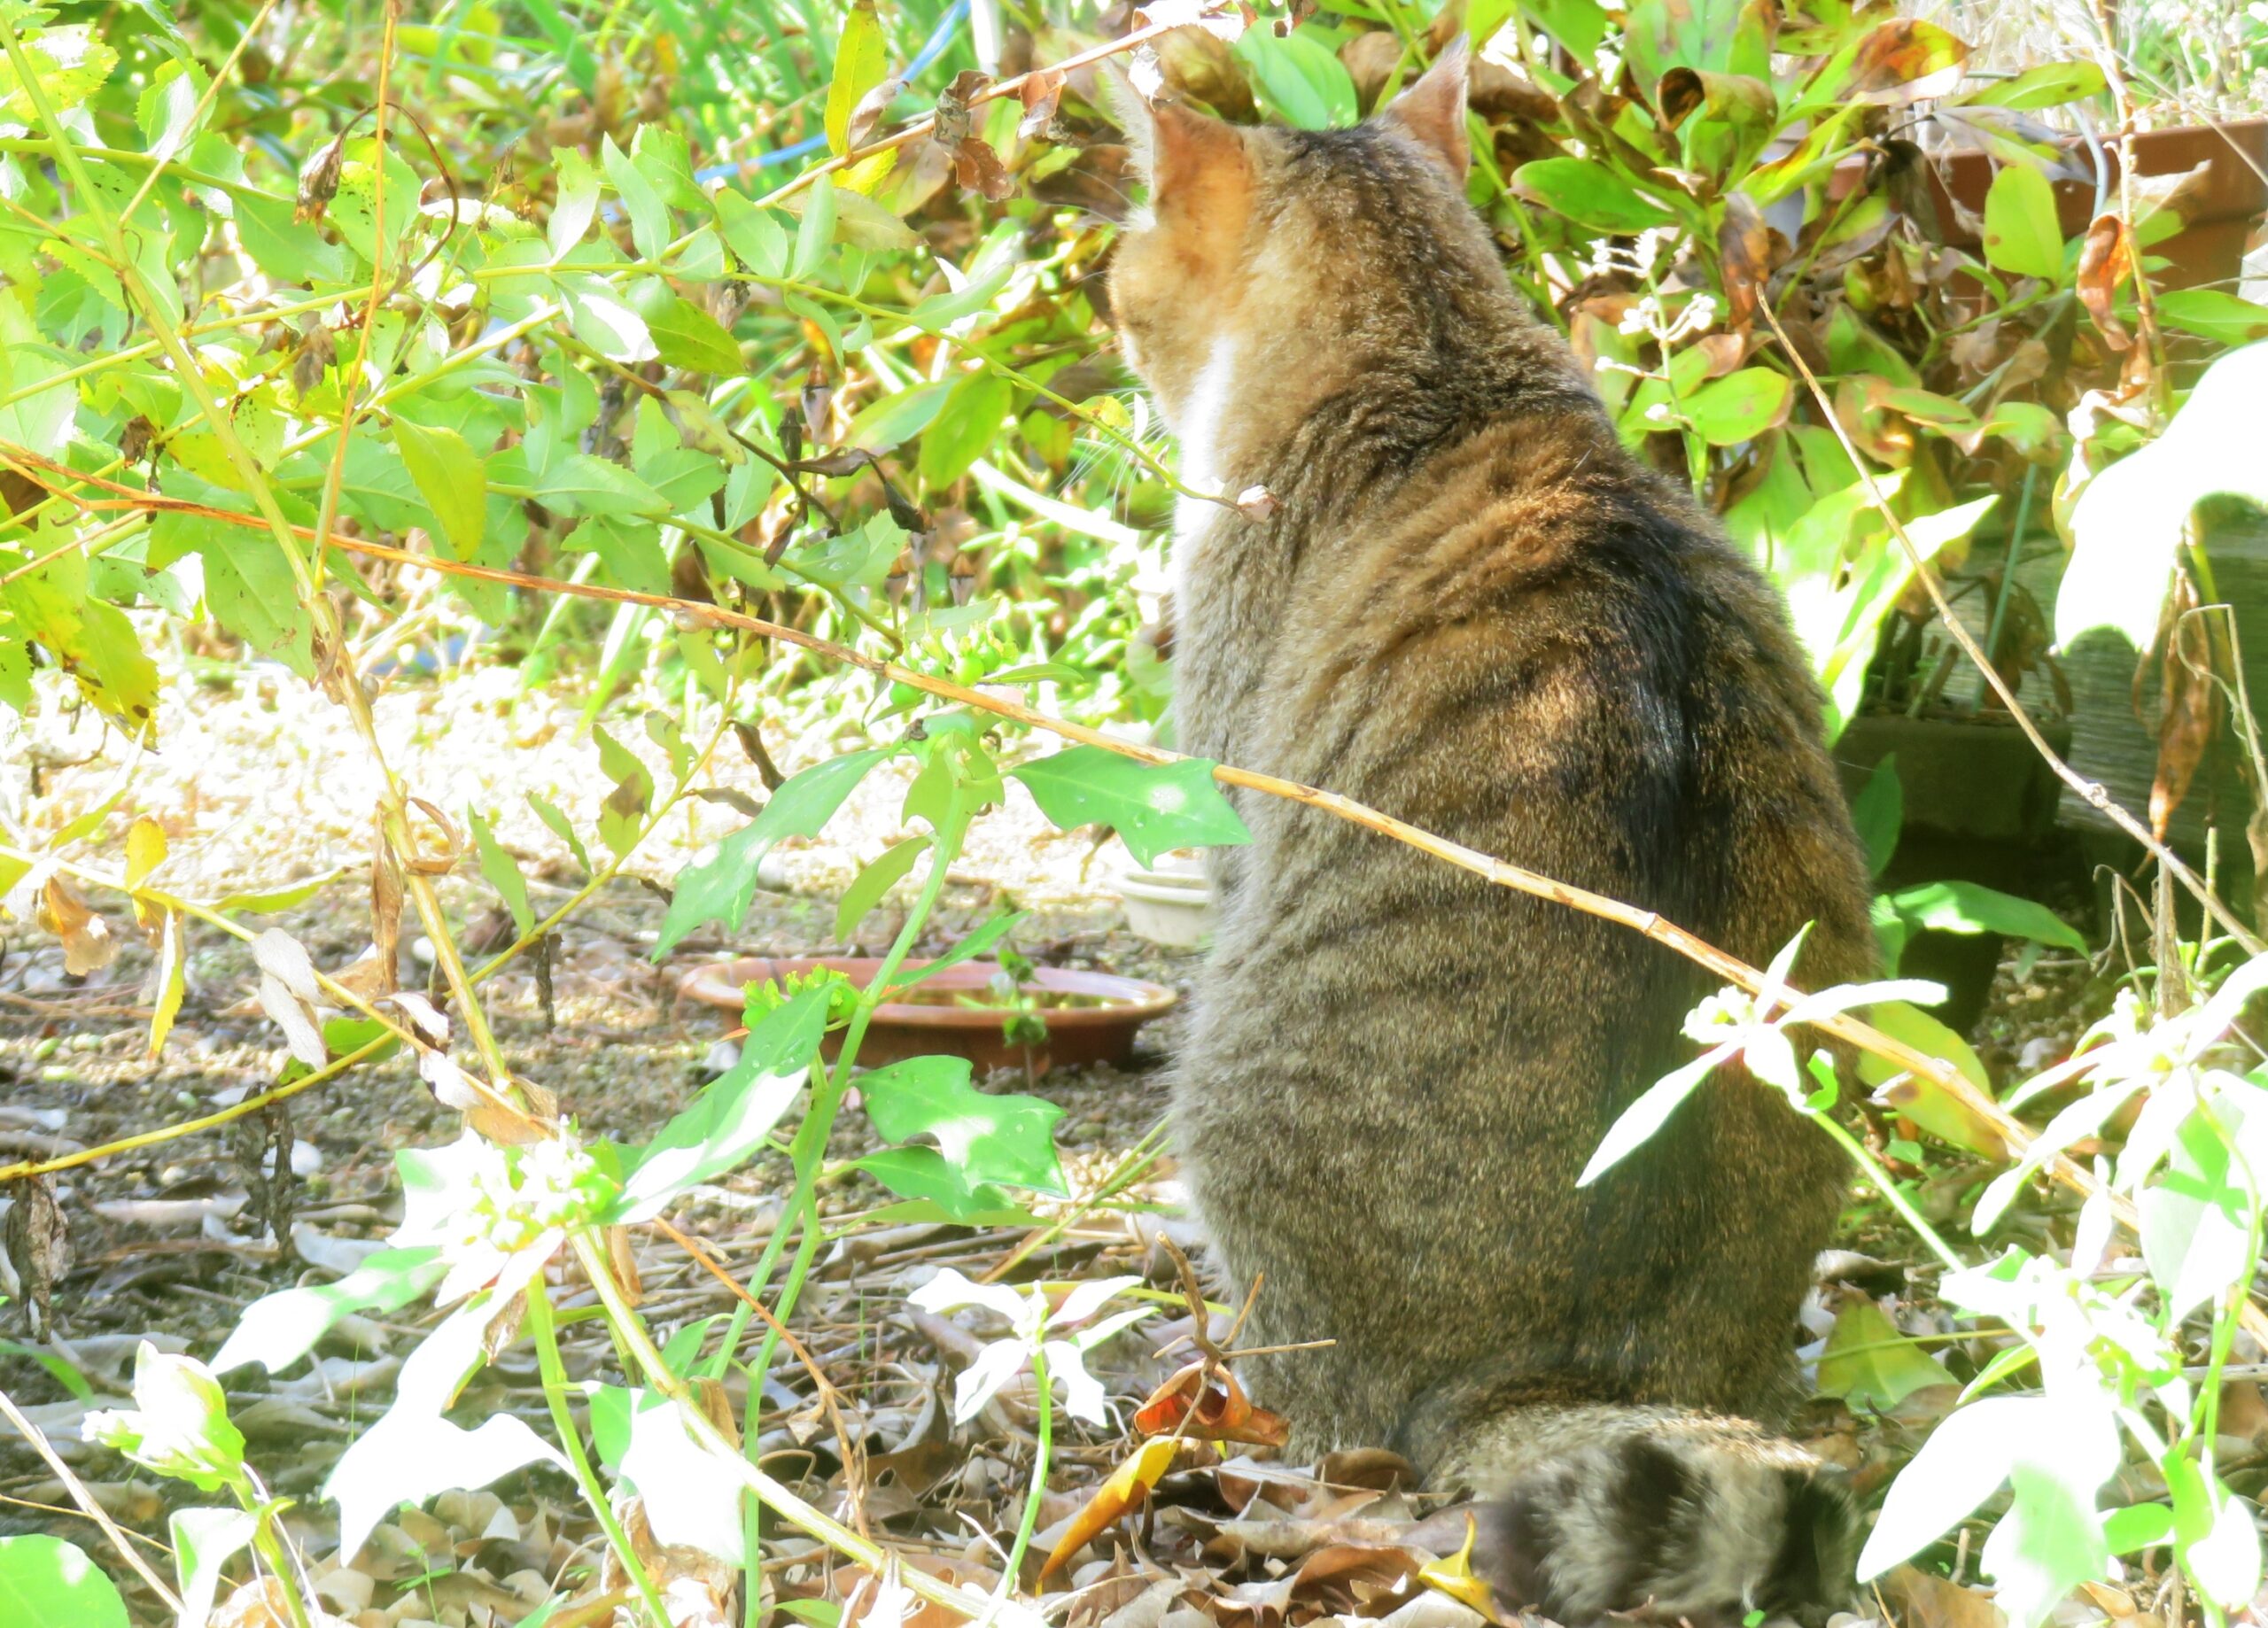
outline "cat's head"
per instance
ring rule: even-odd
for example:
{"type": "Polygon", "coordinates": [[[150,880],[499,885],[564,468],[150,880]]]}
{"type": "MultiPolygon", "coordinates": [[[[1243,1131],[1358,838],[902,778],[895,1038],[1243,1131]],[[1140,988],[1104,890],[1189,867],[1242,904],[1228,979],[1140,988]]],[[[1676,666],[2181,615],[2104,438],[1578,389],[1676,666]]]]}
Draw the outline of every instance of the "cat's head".
{"type": "Polygon", "coordinates": [[[1487,233],[1465,200],[1467,50],[1460,38],[1390,105],[1355,128],[1320,132],[1232,125],[1171,104],[1149,108],[1127,89],[1117,98],[1150,198],[1130,220],[1110,269],[1109,303],[1126,354],[1192,454],[1217,430],[1222,399],[1232,384],[1241,404],[1256,394],[1293,414],[1322,399],[1374,356],[1377,345],[1403,343],[1417,330],[1471,319],[1472,302],[1502,302],[1506,284],[1487,233]]]}

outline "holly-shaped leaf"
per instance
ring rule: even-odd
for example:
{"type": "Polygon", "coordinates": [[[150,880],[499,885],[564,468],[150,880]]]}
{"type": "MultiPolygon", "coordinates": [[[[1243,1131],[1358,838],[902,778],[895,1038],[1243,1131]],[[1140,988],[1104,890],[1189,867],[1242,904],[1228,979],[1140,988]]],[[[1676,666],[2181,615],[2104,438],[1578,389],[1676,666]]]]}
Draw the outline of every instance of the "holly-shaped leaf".
{"type": "Polygon", "coordinates": [[[1064,1112],[1059,1105],[1032,1096],[982,1092],[972,1084],[972,1066],[966,1058],[935,1056],[906,1059],[862,1077],[858,1084],[868,1114],[879,1133],[891,1143],[906,1143],[924,1135],[934,1138],[946,1161],[971,1183],[1009,1183],[1059,1197],[1067,1192],[1052,1130],[1064,1112]]]}
{"type": "Polygon", "coordinates": [[[653,954],[657,960],[695,927],[714,919],[729,933],[738,931],[754,894],[759,861],[777,842],[791,835],[816,836],[866,774],[896,750],[885,747],[843,755],[803,771],[781,786],[754,821],[722,841],[713,855],[680,871],[653,954]]]}
{"type": "Polygon", "coordinates": [[[1251,835],[1213,779],[1214,762],[1191,757],[1163,765],[1148,765],[1099,748],[1082,746],[1012,769],[1051,820],[1065,829],[1098,822],[1114,826],[1139,864],[1149,865],[1162,853],[1182,847],[1243,845],[1251,835]]]}

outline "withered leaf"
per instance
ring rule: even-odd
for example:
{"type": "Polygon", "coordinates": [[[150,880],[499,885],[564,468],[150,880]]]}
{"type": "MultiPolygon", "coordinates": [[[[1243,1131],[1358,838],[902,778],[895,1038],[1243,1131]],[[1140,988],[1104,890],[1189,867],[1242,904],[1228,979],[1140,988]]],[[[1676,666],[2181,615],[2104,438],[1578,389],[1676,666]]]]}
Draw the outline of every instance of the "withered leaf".
{"type": "MultiPolygon", "coordinates": [[[[2152,833],[2163,841],[2171,818],[2189,792],[2218,725],[2221,695],[2211,672],[2212,653],[2206,623],[2196,616],[2179,616],[2173,624],[2163,664],[2157,761],[2149,802],[2152,833]]],[[[2184,572],[2175,590],[2184,609],[2195,605],[2195,590],[2184,572]]]]}
{"type": "Polygon", "coordinates": [[[159,1056],[179,1012],[185,993],[185,928],[179,912],[167,911],[159,927],[157,965],[154,974],[157,993],[151,1024],[148,1054],[153,1059],[159,1056]]]}
{"type": "Polygon", "coordinates": [[[1099,1534],[1145,1501],[1174,1460],[1177,1446],[1175,1438],[1161,1437],[1143,1443],[1100,1486],[1067,1527],[1039,1573],[1043,1580],[1059,1570],[1099,1534]]]}
{"type": "Polygon", "coordinates": [[[966,190],[979,193],[990,202],[1004,199],[1014,191],[1014,182],[994,151],[983,140],[973,135],[965,137],[954,150],[956,180],[966,190]]]}
{"type": "Polygon", "coordinates": [[[46,1176],[34,1176],[11,1184],[10,1194],[14,1200],[0,1229],[0,1239],[20,1284],[20,1297],[31,1311],[32,1333],[43,1339],[52,1327],[51,1301],[53,1286],[68,1272],[71,1260],[67,1224],[46,1176]]]}
{"type": "Polygon", "coordinates": [[[1018,89],[1018,97],[1025,111],[1017,127],[1018,137],[1029,141],[1047,134],[1056,121],[1065,76],[1057,69],[1038,69],[1028,74],[1018,89]]]}
{"type": "Polygon", "coordinates": [[[2124,222],[2117,213],[2104,213],[2093,221],[2084,239],[2076,275],[2077,292],[2106,343],[2115,351],[2126,351],[2133,342],[2115,312],[2116,290],[2134,272],[2133,240],[2124,222]]]}
{"type": "Polygon", "coordinates": [[[83,977],[106,966],[115,958],[119,947],[105,919],[89,906],[68,880],[58,873],[49,876],[42,890],[38,912],[40,923],[64,943],[66,974],[83,977]]]}
{"type": "Polygon", "coordinates": [[[1279,1415],[1252,1406],[1233,1374],[1222,1373],[1216,1379],[1208,1375],[1208,1363],[1201,1360],[1186,1365],[1159,1386],[1133,1416],[1136,1428],[1147,1436],[1177,1432],[1195,1439],[1236,1441],[1263,1446],[1282,1446],[1288,1435],[1288,1422],[1279,1415]]]}
{"type": "Polygon", "coordinates": [[[312,1069],[322,1067],[328,1056],[315,1010],[322,991],[306,949],[281,929],[270,928],[253,940],[253,952],[260,974],[258,999],[260,1006],[284,1030],[291,1055],[312,1069]]]}
{"type": "Polygon", "coordinates": [[[1728,303],[1728,322],[1735,331],[1747,331],[1759,314],[1771,269],[1771,232],[1756,204],[1736,190],[1728,195],[1719,236],[1720,260],[1728,303]]]}
{"type": "Polygon", "coordinates": [[[303,224],[321,220],[337,192],[342,171],[344,131],[316,150],[304,164],[299,174],[295,207],[295,220],[303,224]]]}

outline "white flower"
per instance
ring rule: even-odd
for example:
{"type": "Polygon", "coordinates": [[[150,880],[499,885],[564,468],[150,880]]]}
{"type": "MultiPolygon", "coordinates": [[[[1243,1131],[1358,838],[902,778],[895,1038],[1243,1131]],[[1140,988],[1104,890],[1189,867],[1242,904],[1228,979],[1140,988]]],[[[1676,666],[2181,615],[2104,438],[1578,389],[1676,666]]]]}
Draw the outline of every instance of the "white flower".
{"type": "Polygon", "coordinates": [[[978,1283],[947,1268],[907,1297],[911,1304],[936,1314],[978,1306],[1009,1322],[1013,1334],[986,1345],[956,1380],[954,1418],[957,1424],[973,1419],[1009,1380],[1023,1371],[1037,1353],[1044,1356],[1052,1381],[1062,1388],[1065,1408],[1075,1416],[1099,1425],[1108,1424],[1106,1392],[1083,1367],[1085,1353],[1132,1322],[1153,1314],[1147,1306],[1123,1312],[1070,1338],[1057,1337],[1095,1314],[1109,1299],[1142,1280],[1125,1276],[1081,1283],[1051,1313],[1044,1292],[1037,1283],[1022,1292],[1007,1285],[978,1283]]]}

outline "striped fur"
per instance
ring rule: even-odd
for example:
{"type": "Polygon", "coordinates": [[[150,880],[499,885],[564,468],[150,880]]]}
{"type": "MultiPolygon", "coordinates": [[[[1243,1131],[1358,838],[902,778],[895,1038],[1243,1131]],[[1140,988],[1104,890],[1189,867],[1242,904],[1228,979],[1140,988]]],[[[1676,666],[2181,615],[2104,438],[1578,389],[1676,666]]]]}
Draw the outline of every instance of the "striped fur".
{"type": "MultiPolygon", "coordinates": [[[[1813,920],[1798,977],[1818,983],[1866,975],[1873,964],[1866,872],[1820,735],[1821,697],[1775,594],[1685,495],[1628,455],[1561,341],[1522,308],[1462,190],[1462,57],[1437,65],[1395,109],[1352,131],[1239,129],[1169,106],[1136,134],[1153,182],[1150,215],[1119,244],[1110,292],[1126,353],[1187,446],[1189,470],[1228,494],[1261,484],[1278,500],[1269,518],[1185,501],[1177,550],[1177,725],[1185,749],[1340,791],[1484,851],[1657,911],[1758,965],[1813,920]]],[[[1185,1176],[1228,1278],[1266,1277],[1249,1343],[1338,1342],[1250,1363],[1257,1398],[1292,1416],[1296,1452],[1394,1441],[1442,1485],[1483,1491],[1507,1587],[1575,1621],[1651,1601],[1688,1614],[1824,1604],[1838,1593],[1847,1516],[1801,1453],[1766,1432],[1793,1400],[1790,1322],[1838,1205],[1838,1155],[1770,1093],[1740,1078],[1716,1081],[1637,1156],[1586,1191],[1574,1178],[1622,1106],[1692,1052],[1679,1023],[1708,984],[1691,965],[1622,928],[1497,888],[1345,822],[1281,801],[1240,796],[1253,844],[1216,853],[1222,924],[1178,1067],[1173,1113],[1185,1176]]]]}

